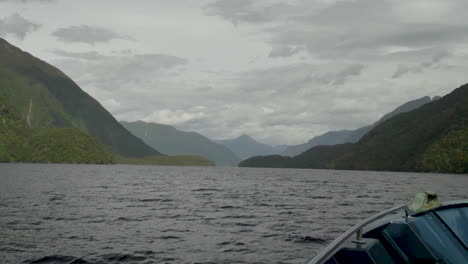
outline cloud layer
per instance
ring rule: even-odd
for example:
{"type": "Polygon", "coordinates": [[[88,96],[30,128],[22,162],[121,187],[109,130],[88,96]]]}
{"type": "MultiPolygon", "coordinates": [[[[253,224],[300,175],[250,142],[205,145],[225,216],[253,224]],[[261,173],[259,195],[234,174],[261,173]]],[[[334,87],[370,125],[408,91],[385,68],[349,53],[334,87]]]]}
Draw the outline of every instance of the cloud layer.
{"type": "MultiPolygon", "coordinates": [[[[315,56],[335,57],[339,56],[352,57],[364,55],[378,55],[378,49],[394,46],[413,47],[424,47],[436,45],[452,45],[457,41],[467,40],[468,26],[464,22],[468,15],[464,11],[468,6],[467,1],[457,0],[449,1],[427,0],[404,1],[400,0],[317,1],[292,1],[288,4],[271,1],[260,1],[246,0],[238,1],[220,0],[206,6],[206,13],[216,15],[233,23],[263,26],[272,36],[271,41],[275,50],[289,50],[293,47],[302,47],[315,56]]],[[[294,55],[293,51],[285,54],[294,55]]]]}
{"type": "Polygon", "coordinates": [[[59,41],[66,42],[73,42],[90,44],[103,43],[108,42],[112,40],[119,39],[130,39],[130,38],[118,34],[110,30],[104,28],[98,27],[93,27],[85,25],[75,26],[57,29],[53,34],[59,41]]]}
{"type": "Polygon", "coordinates": [[[15,36],[20,39],[25,39],[26,35],[35,31],[40,28],[40,25],[30,21],[16,13],[11,15],[0,20],[0,36],[5,36],[10,34],[15,36]]]}
{"type": "Polygon", "coordinates": [[[22,3],[22,4],[29,3],[51,3],[57,1],[55,0],[0,0],[0,4],[2,2],[8,2],[17,4],[22,3]]]}

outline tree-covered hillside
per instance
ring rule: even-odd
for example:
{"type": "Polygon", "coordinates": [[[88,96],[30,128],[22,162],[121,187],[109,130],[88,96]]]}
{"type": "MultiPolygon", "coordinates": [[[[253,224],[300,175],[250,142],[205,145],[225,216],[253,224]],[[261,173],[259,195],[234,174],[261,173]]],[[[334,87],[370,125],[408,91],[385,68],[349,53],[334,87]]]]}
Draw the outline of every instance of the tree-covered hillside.
{"type": "Polygon", "coordinates": [[[468,167],[468,85],[464,85],[438,100],[433,101],[415,110],[397,115],[379,124],[369,132],[357,143],[325,147],[321,146],[315,147],[293,158],[276,156],[256,157],[241,162],[240,166],[251,167],[278,167],[278,164],[286,164],[290,167],[301,168],[318,168],[364,170],[413,171],[467,173],[468,167]]]}
{"type": "Polygon", "coordinates": [[[263,156],[256,156],[243,161],[240,164],[241,167],[260,167],[283,168],[303,168],[324,169],[328,169],[331,162],[338,156],[342,155],[351,151],[354,146],[351,142],[350,143],[342,144],[330,146],[316,146],[295,157],[277,155],[263,156]]]}
{"type": "Polygon", "coordinates": [[[0,162],[29,162],[52,163],[80,163],[103,164],[110,164],[114,162],[114,156],[106,147],[90,136],[74,128],[45,128],[39,129],[29,128],[27,120],[23,119],[19,110],[4,96],[0,96],[0,162]]]}
{"type": "Polygon", "coordinates": [[[147,145],[141,140],[130,133],[107,111],[93,98],[85,92],[74,82],[58,69],[11,45],[6,41],[0,38],[0,95],[6,96],[18,109],[21,116],[28,121],[28,126],[34,128],[53,128],[74,127],[94,137],[114,152],[120,155],[131,157],[140,157],[161,154],[147,145]]]}
{"type": "Polygon", "coordinates": [[[22,117],[21,113],[17,108],[8,98],[0,95],[0,162],[56,163],[83,164],[110,164],[117,163],[121,164],[154,165],[195,166],[214,166],[214,163],[209,160],[199,156],[190,155],[168,156],[149,156],[138,158],[130,158],[117,155],[109,151],[108,148],[99,142],[94,138],[74,128],[29,128],[28,121],[22,117]]]}
{"type": "Polygon", "coordinates": [[[330,168],[349,169],[409,171],[468,172],[468,85],[464,85],[442,98],[413,111],[398,115],[384,122],[366,134],[351,152],[336,159],[334,164],[329,164],[330,168]],[[439,165],[433,165],[437,159],[439,165]],[[460,160],[465,162],[458,162],[460,160]]]}

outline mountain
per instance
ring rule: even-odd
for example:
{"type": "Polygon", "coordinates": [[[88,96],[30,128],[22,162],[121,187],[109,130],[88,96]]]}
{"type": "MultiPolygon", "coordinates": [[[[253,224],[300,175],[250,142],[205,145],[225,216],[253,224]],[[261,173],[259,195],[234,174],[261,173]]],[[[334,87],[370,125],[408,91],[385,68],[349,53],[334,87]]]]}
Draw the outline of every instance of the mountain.
{"type": "Polygon", "coordinates": [[[75,83],[62,72],[56,68],[11,45],[5,40],[0,38],[0,94],[8,98],[18,109],[30,128],[41,129],[73,127],[95,138],[116,154],[129,157],[139,157],[161,155],[158,151],[154,150],[128,131],[106,110],[93,98],[86,93],[75,83]]]}
{"type": "Polygon", "coordinates": [[[241,162],[239,166],[248,167],[260,167],[316,168],[337,169],[366,170],[404,171],[415,171],[461,173],[468,173],[468,84],[456,89],[451,93],[443,97],[414,110],[391,117],[377,125],[356,143],[341,144],[332,146],[316,146],[293,158],[279,156],[255,157],[241,162]]]}
{"type": "Polygon", "coordinates": [[[277,155],[261,156],[257,156],[241,161],[239,165],[241,167],[251,167],[274,168],[302,168],[325,169],[329,169],[328,164],[334,160],[335,158],[345,154],[352,150],[354,147],[354,143],[347,143],[330,146],[322,145],[314,147],[294,157],[277,155]]]}
{"type": "Polygon", "coordinates": [[[115,163],[126,164],[151,165],[203,166],[214,166],[214,163],[202,157],[190,155],[180,156],[148,156],[141,158],[131,158],[120,156],[110,152],[108,148],[92,137],[75,128],[70,127],[66,128],[31,128],[27,119],[25,119],[17,108],[9,99],[4,96],[0,95],[0,162],[56,163],[102,164],[111,164],[115,163]]]}
{"type": "MultiPolygon", "coordinates": [[[[264,144],[257,141],[248,135],[244,134],[234,139],[218,140],[217,142],[224,145],[234,152],[236,156],[242,159],[246,159],[253,156],[263,155],[267,155],[278,154],[277,150],[273,147],[269,145],[264,144]]],[[[278,147],[281,148],[281,146],[278,147]]]]}
{"type": "Polygon", "coordinates": [[[74,128],[60,128],[38,129],[30,128],[26,119],[23,118],[20,112],[12,102],[7,98],[0,95],[0,162],[31,162],[54,163],[76,163],[109,164],[114,163],[114,155],[107,148],[92,137],[74,128]]]}
{"type": "Polygon", "coordinates": [[[214,162],[219,166],[237,166],[240,160],[233,152],[223,145],[218,144],[199,134],[192,132],[186,132],[178,130],[171,126],[154,123],[148,123],[141,121],[135,122],[121,122],[121,124],[133,134],[141,139],[150,146],[161,151],[166,154],[173,155],[193,154],[202,156],[214,162]]]}
{"type": "Polygon", "coordinates": [[[331,131],[315,137],[310,140],[306,143],[289,147],[280,154],[287,156],[296,156],[311,148],[315,146],[324,145],[333,145],[342,143],[347,142],[348,138],[349,138],[353,131],[351,130],[343,130],[339,131],[331,131]]]}
{"type": "MultiPolygon", "coordinates": [[[[427,96],[419,99],[410,101],[398,107],[391,112],[386,114],[380,119],[373,124],[368,126],[365,126],[355,130],[347,130],[335,131],[327,132],[319,136],[313,138],[306,143],[294,146],[289,147],[281,154],[288,156],[294,156],[298,155],[307,150],[315,146],[322,145],[333,145],[347,143],[354,143],[358,141],[368,132],[378,125],[396,115],[416,109],[430,102],[431,102],[431,98],[427,96]]],[[[436,100],[440,97],[435,97],[434,100],[436,100]]]]}

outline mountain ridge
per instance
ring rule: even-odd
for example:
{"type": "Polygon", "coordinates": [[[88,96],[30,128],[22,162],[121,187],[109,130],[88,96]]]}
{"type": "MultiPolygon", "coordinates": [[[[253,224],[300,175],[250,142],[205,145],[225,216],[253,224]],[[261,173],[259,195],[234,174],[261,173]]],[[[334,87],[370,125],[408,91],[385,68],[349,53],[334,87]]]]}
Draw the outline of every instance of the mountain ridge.
{"type": "Polygon", "coordinates": [[[388,113],[383,116],[378,120],[372,124],[358,128],[354,130],[349,130],[329,131],[325,133],[315,137],[311,139],[306,143],[288,147],[285,151],[280,154],[284,155],[289,156],[294,156],[298,155],[307,150],[315,146],[324,145],[331,145],[349,143],[354,143],[358,141],[368,132],[373,128],[392,117],[401,113],[407,112],[418,108],[432,101],[429,96],[425,96],[418,99],[412,100],[405,103],[399,106],[392,111],[388,113]]]}
{"type": "Polygon", "coordinates": [[[193,154],[200,155],[214,162],[219,166],[237,166],[240,160],[233,152],[223,145],[214,142],[202,135],[195,132],[187,132],[179,130],[172,126],[149,122],[140,121],[130,122],[121,121],[121,124],[133,134],[141,139],[147,144],[158,149],[164,153],[170,155],[174,155],[193,154]]]}
{"type": "Polygon", "coordinates": [[[273,156],[253,157],[240,163],[240,167],[272,167],[357,170],[414,171],[435,172],[468,173],[468,111],[468,83],[439,99],[435,100],[411,111],[398,114],[380,123],[366,134],[362,139],[355,143],[340,144],[331,146],[315,146],[295,157],[273,156]]]}
{"type": "Polygon", "coordinates": [[[276,154],[277,152],[275,149],[275,147],[259,142],[247,134],[243,134],[233,139],[216,140],[218,141],[215,141],[226,146],[240,158],[243,159],[258,155],[265,155],[276,154]]]}

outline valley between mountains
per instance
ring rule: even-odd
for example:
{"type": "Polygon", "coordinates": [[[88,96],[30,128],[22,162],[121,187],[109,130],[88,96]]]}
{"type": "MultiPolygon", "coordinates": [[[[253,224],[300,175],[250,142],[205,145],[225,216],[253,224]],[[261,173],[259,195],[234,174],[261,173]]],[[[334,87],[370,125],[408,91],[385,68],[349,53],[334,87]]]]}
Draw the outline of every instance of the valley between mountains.
{"type": "Polygon", "coordinates": [[[0,162],[76,163],[109,164],[180,165],[189,166],[229,166],[287,168],[363,170],[412,171],[462,173],[468,173],[468,85],[463,85],[446,96],[431,98],[427,96],[404,103],[372,124],[353,130],[330,131],[297,145],[269,145],[259,142],[245,134],[233,139],[214,140],[195,132],[187,132],[168,125],[141,121],[119,122],[96,100],[86,93],[72,80],[57,68],[10,44],[5,39],[0,40],[0,162]]]}

